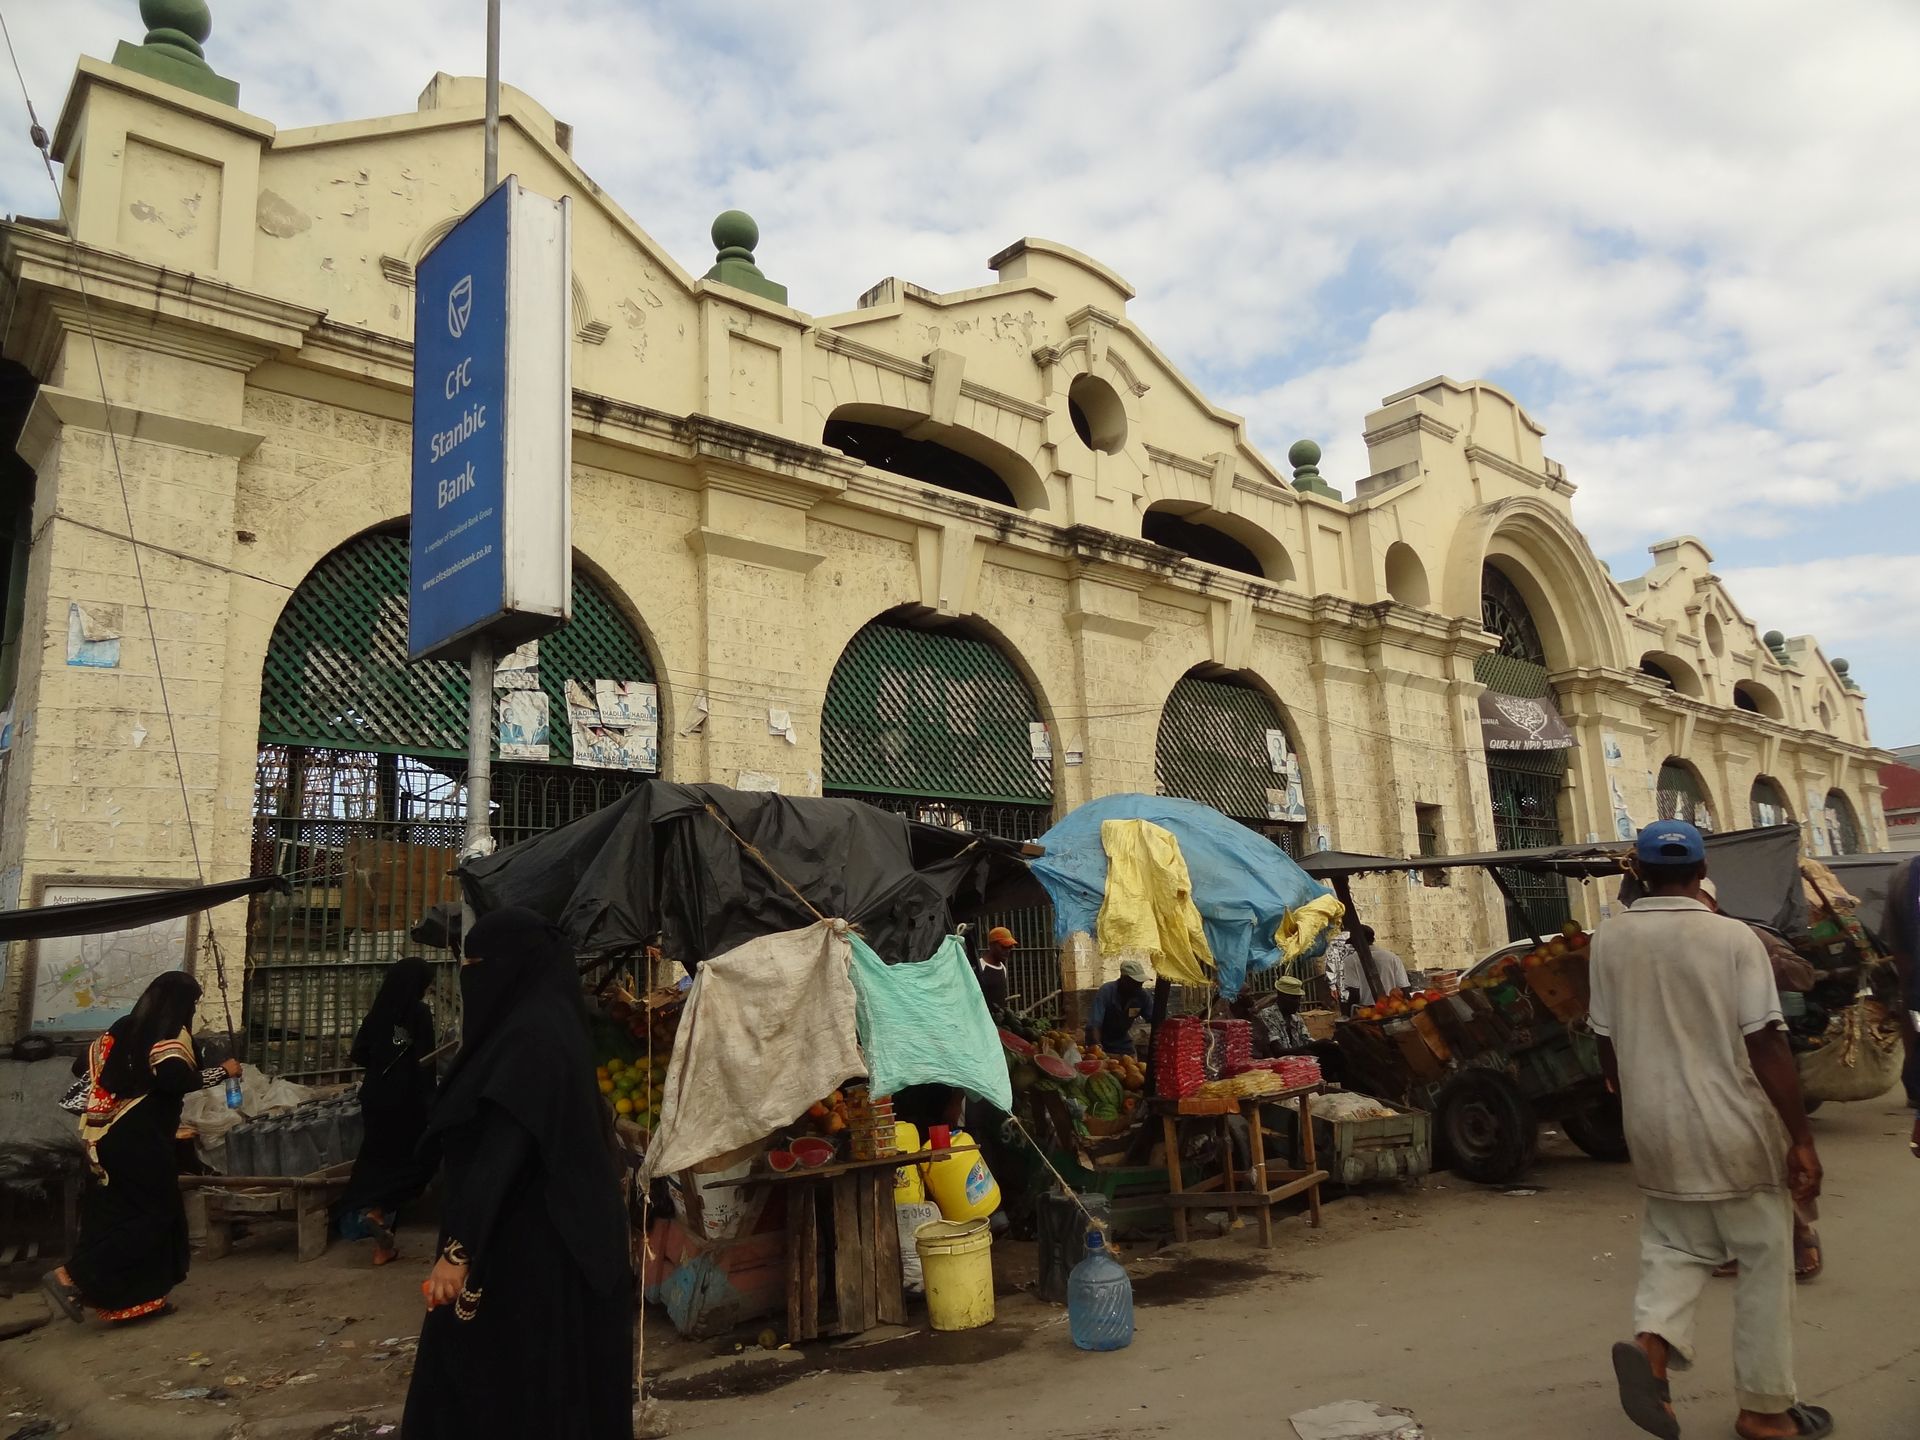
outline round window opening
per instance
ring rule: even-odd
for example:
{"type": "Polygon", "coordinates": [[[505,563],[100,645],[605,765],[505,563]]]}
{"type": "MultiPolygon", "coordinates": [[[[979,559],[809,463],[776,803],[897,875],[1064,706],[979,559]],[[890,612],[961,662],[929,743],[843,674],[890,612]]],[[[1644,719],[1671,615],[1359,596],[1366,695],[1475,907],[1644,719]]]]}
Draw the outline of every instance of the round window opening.
{"type": "Polygon", "coordinates": [[[1710,652],[1716,657],[1724,656],[1726,647],[1723,628],[1718,618],[1710,614],[1705,619],[1705,638],[1710,652]]]}
{"type": "Polygon", "coordinates": [[[1124,448],[1127,437],[1127,418],[1119,396],[1110,384],[1094,376],[1082,374],[1072,381],[1068,393],[1069,415],[1077,435],[1088,448],[1107,453],[1115,453],[1124,448]]]}

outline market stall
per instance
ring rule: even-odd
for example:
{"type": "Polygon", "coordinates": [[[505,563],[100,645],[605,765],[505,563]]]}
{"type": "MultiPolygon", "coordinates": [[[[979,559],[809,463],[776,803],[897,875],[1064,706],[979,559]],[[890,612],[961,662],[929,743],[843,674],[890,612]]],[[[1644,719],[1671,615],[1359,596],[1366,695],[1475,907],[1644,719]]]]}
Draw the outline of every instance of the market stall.
{"type": "Polygon", "coordinates": [[[968,1136],[906,1133],[890,1111],[893,1096],[949,1087],[1002,1114],[1012,1107],[999,1040],[955,928],[980,910],[1039,901],[1020,845],[914,823],[857,802],[652,783],[574,824],[460,869],[475,910],[521,903],[550,916],[572,937],[596,1005],[597,1080],[613,1107],[630,1168],[645,1292],[685,1334],[705,1335],[784,1312],[790,1339],[849,1333],[901,1316],[919,1210],[895,1205],[896,1180],[906,1172],[938,1195],[932,1218],[982,1222],[999,1200],[968,1136]]]}
{"type": "MultiPolygon", "coordinates": [[[[1523,1173],[1535,1154],[1540,1123],[1551,1119],[1588,1155],[1609,1161],[1627,1158],[1618,1101],[1605,1087],[1596,1040],[1588,1024],[1587,933],[1571,922],[1560,935],[1536,936],[1495,949],[1448,986],[1382,990],[1375,982],[1377,1001],[1342,1021],[1335,1032],[1351,1074],[1364,1089],[1435,1114],[1439,1141],[1457,1172],[1480,1183],[1504,1183],[1523,1173]]],[[[1803,880],[1797,827],[1778,826],[1706,837],[1722,912],[1780,932],[1813,965],[1819,979],[1789,1017],[1789,1038],[1800,1059],[1810,1100],[1821,1098],[1820,1078],[1837,1064],[1820,1054],[1838,1039],[1852,1044],[1866,1025],[1857,1001],[1864,990],[1885,979],[1847,906],[1818,880],[1803,880]]],[[[1401,859],[1333,852],[1307,857],[1306,870],[1333,883],[1357,926],[1350,881],[1360,875],[1480,868],[1505,890],[1508,871],[1587,879],[1623,875],[1628,844],[1618,844],[1401,859]]],[[[1374,977],[1369,944],[1355,936],[1361,965],[1374,977]]],[[[1848,1059],[1848,1076],[1859,1074],[1858,1060],[1848,1059]]]]}

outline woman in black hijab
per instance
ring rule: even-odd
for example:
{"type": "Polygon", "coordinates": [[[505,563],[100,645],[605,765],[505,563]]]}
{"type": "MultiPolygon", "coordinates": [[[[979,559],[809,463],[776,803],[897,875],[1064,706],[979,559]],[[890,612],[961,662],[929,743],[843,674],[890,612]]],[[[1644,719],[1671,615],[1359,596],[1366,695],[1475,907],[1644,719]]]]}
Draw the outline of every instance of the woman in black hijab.
{"type": "Polygon", "coordinates": [[[431,1169],[419,1153],[431,1108],[436,1077],[427,1059],[434,1051],[434,1018],[424,998],[433,976],[427,960],[409,956],[391,966],[355,1039],[350,1058],[365,1071],[360,1093],[364,1128],[361,1145],[341,1208],[344,1231],[371,1235],[375,1241],[373,1263],[378,1267],[398,1258],[394,1235],[400,1207],[421,1195],[431,1177],[431,1169]]]}
{"type": "Polygon", "coordinates": [[[559,931],[531,910],[513,908],[486,914],[471,928],[462,969],[463,1046],[434,1109],[428,1138],[442,1154],[443,1219],[439,1257],[428,1283],[428,1306],[402,1425],[404,1440],[517,1440],[536,1435],[561,1440],[628,1440],[632,1432],[634,1290],[628,1231],[606,1106],[596,1087],[585,1013],[570,947],[559,931]]]}
{"type": "Polygon", "coordinates": [[[236,1059],[204,1070],[189,1032],[202,988],[184,972],[167,972],[153,979],[133,1008],[90,1046],[79,1090],[85,1107],[80,1129],[93,1177],[81,1200],[79,1238],[68,1264],[48,1274],[42,1283],[58,1307],[77,1323],[88,1305],[109,1323],[142,1320],[171,1311],[168,1293],[187,1276],[190,1256],[186,1217],[178,1186],[176,1139],[185,1095],[241,1072],[236,1059]]]}

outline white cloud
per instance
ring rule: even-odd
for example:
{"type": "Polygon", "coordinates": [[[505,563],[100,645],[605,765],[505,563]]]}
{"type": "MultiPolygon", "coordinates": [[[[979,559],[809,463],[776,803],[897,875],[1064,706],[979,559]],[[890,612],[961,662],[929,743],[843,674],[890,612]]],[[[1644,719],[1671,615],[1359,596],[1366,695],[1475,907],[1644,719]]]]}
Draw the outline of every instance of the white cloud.
{"type": "MultiPolygon", "coordinates": [[[[1907,0],[1629,0],[1588,8],[1505,0],[1385,0],[1367,5],[1226,0],[1181,10],[1143,0],[986,0],[964,7],[756,3],[696,7],[626,0],[506,0],[506,77],[575,125],[577,158],[688,269],[705,268],[711,215],[740,204],[762,223],[761,262],[804,309],[831,314],[888,273],[944,289],[981,283],[985,258],[1019,235],[1047,235],[1092,253],[1140,287],[1133,316],[1276,456],[1301,434],[1323,441],[1326,473],[1348,491],[1367,468],[1358,433],[1380,396],[1438,373],[1509,378],[1581,488],[1577,514],[1608,554],[1689,530],[1744,567],[1790,562],[1809,522],[1857,512],[1866,538],[1920,501],[1920,268],[1911,263],[1920,217],[1920,11],[1907,0]]],[[[481,8],[464,0],[339,0],[321,7],[217,1],[211,60],[241,83],[245,107],[287,127],[406,110],[435,69],[478,72],[481,8]]],[[[50,125],[77,51],[103,56],[139,30],[130,0],[11,6],[24,69],[50,125]]],[[[0,198],[26,213],[47,214],[51,200],[23,145],[0,145],[0,198]]],[[[1903,719],[1920,734],[1920,699],[1903,719]]]]}

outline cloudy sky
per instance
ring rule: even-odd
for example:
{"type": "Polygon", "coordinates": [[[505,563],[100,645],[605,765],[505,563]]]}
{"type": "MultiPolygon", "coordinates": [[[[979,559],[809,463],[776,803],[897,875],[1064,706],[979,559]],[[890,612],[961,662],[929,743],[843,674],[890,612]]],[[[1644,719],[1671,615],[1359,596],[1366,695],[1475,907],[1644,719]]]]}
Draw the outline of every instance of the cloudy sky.
{"type": "MultiPolygon", "coordinates": [[[[1325,474],[1347,492],[1365,471],[1361,419],[1384,395],[1437,374],[1491,378],[1519,394],[1580,489],[1576,515],[1618,576],[1643,571],[1650,541],[1696,533],[1760,628],[1812,633],[1865,684],[1879,743],[1920,743],[1920,113],[1920,7],[1909,0],[1616,0],[1606,6],[1442,0],[1270,4],[1052,0],[941,5],[505,0],[504,75],[576,127],[576,158],[689,269],[709,263],[708,220],[736,204],[761,221],[763,266],[805,311],[834,313],[887,274],[946,290],[985,282],[987,257],[1023,234],[1056,238],[1108,262],[1141,291],[1130,312],[1217,401],[1243,413],[1271,459],[1302,435],[1326,446],[1325,474]]],[[[210,59],[242,85],[243,107],[284,127],[407,111],[434,70],[482,71],[482,0],[216,0],[210,59]]],[[[104,57],[140,31],[134,0],[1,0],[33,98],[50,127],[80,52],[104,57]]],[[[47,214],[16,91],[0,95],[0,208],[47,214]]]]}

